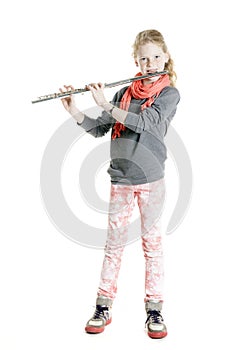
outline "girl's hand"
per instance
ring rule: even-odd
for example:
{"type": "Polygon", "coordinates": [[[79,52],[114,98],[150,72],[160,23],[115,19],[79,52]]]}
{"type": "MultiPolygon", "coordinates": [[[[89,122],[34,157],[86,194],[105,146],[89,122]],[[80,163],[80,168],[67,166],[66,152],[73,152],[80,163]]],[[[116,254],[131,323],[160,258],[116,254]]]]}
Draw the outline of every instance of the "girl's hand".
{"type": "Polygon", "coordinates": [[[90,90],[95,101],[98,106],[102,106],[107,103],[108,103],[104,95],[104,84],[100,83],[96,84],[94,83],[87,85],[87,89],[90,90]]]}
{"type": "MultiPolygon", "coordinates": [[[[78,112],[78,110],[75,104],[75,100],[73,94],[70,95],[64,98],[61,98],[61,101],[65,109],[72,115],[73,115],[78,112]]],[[[59,91],[62,92],[73,91],[75,90],[73,86],[71,85],[64,85],[65,90],[64,90],[60,88],[59,91]]]]}

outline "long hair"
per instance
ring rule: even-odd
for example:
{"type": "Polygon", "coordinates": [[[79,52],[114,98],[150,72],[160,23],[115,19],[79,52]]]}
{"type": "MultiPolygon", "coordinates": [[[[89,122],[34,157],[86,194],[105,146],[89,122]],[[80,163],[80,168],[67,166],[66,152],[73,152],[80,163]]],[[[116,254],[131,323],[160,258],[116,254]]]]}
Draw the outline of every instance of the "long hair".
{"type": "Polygon", "coordinates": [[[175,86],[175,81],[176,83],[177,76],[174,70],[174,63],[170,55],[166,44],[163,36],[159,31],[152,29],[150,30],[146,30],[139,33],[136,37],[135,41],[133,45],[133,55],[136,60],[137,53],[139,48],[139,46],[149,43],[154,43],[161,47],[164,53],[166,53],[169,55],[169,59],[167,63],[165,64],[165,68],[168,72],[169,77],[171,85],[171,86],[175,86]]]}

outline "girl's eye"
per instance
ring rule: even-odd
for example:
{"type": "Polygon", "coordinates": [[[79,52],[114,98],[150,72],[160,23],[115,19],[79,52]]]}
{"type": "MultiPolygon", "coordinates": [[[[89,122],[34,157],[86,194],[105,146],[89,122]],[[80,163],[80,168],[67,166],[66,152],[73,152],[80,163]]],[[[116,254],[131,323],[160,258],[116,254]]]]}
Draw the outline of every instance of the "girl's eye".
{"type": "Polygon", "coordinates": [[[143,62],[147,60],[145,59],[147,58],[143,57],[139,59],[143,62]]]}
{"type": "Polygon", "coordinates": [[[161,56],[156,55],[155,58],[156,59],[157,59],[161,56]]]}

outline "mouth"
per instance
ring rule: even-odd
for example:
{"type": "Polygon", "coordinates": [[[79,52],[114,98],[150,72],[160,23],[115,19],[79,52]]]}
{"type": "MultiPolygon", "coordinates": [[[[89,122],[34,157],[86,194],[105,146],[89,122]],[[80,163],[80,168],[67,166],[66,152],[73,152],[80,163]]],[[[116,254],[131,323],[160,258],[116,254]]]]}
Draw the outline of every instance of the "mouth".
{"type": "Polygon", "coordinates": [[[157,73],[157,70],[147,70],[147,74],[150,74],[148,75],[153,74],[157,73]]]}

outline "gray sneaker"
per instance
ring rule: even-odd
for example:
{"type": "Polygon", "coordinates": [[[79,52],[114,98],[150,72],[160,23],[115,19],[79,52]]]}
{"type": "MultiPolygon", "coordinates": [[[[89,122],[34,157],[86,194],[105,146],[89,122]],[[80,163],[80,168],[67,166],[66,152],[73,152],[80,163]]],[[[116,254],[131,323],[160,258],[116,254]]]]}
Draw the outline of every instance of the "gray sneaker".
{"type": "Polygon", "coordinates": [[[167,334],[167,330],[165,324],[162,322],[164,321],[162,316],[161,313],[162,306],[162,302],[155,302],[152,300],[145,302],[145,306],[147,315],[147,319],[145,323],[147,328],[148,336],[152,338],[159,339],[164,338],[167,334]]]}
{"type": "Polygon", "coordinates": [[[95,312],[93,316],[87,323],[85,328],[85,332],[95,334],[100,333],[104,331],[106,325],[110,324],[112,320],[112,312],[111,312],[113,300],[104,296],[98,296],[96,302],[96,307],[95,312]]]}

